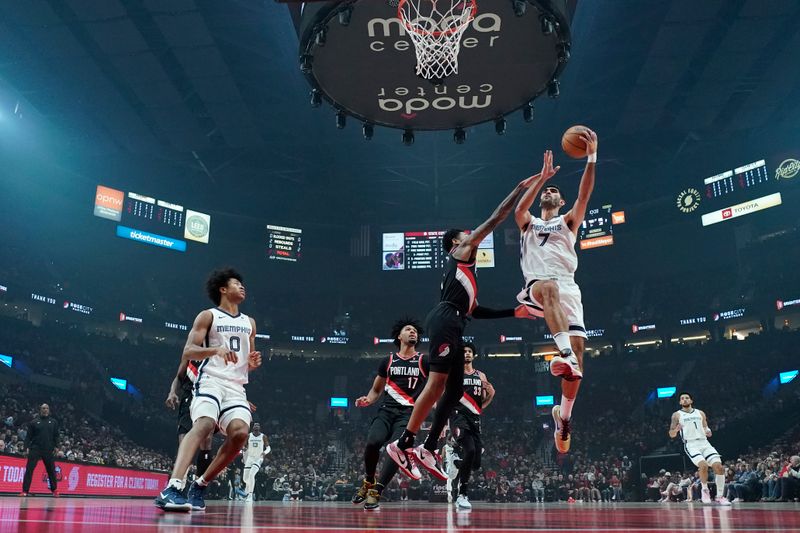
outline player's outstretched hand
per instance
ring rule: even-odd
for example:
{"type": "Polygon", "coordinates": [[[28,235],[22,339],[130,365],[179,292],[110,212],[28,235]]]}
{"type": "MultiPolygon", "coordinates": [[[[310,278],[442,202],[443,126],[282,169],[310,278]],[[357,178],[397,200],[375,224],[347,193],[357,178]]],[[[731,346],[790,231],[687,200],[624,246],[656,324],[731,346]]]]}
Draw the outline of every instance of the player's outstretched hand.
{"type": "Polygon", "coordinates": [[[355,402],[356,407],[367,407],[371,404],[370,403],[368,399],[367,396],[362,396],[358,398],[357,398],[355,402]]]}
{"type": "Polygon", "coordinates": [[[598,139],[597,135],[592,129],[587,128],[581,133],[581,137],[586,144],[586,153],[587,157],[593,154],[596,154],[598,149],[598,139]]]}
{"type": "Polygon", "coordinates": [[[171,390],[165,402],[165,405],[169,408],[175,410],[179,404],[179,399],[177,395],[173,392],[171,390]]]}
{"type": "Polygon", "coordinates": [[[553,168],[553,153],[550,149],[544,152],[543,161],[543,166],[540,175],[543,181],[545,181],[551,178],[560,170],[560,166],[553,168]]]}
{"type": "Polygon", "coordinates": [[[515,308],[514,313],[515,318],[526,319],[536,320],[538,317],[534,315],[528,307],[522,304],[520,304],[515,308]]]}
{"type": "Polygon", "coordinates": [[[262,362],[262,357],[261,352],[257,351],[253,351],[248,354],[248,369],[251,370],[255,369],[261,366],[262,362]]]}

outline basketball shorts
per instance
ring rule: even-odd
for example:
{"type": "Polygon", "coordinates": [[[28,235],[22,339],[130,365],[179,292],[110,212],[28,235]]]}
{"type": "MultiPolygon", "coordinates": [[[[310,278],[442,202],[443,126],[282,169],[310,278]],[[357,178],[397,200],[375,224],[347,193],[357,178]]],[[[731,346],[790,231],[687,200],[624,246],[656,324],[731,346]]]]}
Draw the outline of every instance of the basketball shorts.
{"type": "MultiPolygon", "coordinates": [[[[587,338],[584,320],[580,287],[573,280],[553,280],[558,284],[560,300],[560,303],[568,322],[569,328],[569,335],[578,337],[587,338]]],[[[517,296],[517,300],[522,304],[526,306],[533,315],[540,317],[544,317],[544,308],[542,303],[536,300],[533,296],[531,288],[537,280],[531,280],[517,296]]]]}
{"type": "Polygon", "coordinates": [[[381,406],[370,424],[368,432],[368,441],[375,443],[381,443],[381,446],[398,439],[403,433],[408,423],[413,409],[410,407],[381,406]]]}
{"type": "Polygon", "coordinates": [[[257,456],[253,457],[247,456],[244,461],[245,469],[247,469],[255,467],[256,470],[259,470],[261,468],[263,461],[263,456],[257,456]]]}
{"type": "Polygon", "coordinates": [[[192,420],[190,412],[190,407],[192,400],[192,394],[182,392],[178,409],[178,420],[177,435],[183,435],[189,432],[192,427],[192,420]]]}
{"type": "Polygon", "coordinates": [[[205,374],[196,385],[190,410],[192,423],[202,417],[208,417],[215,420],[222,434],[226,434],[226,428],[232,420],[239,419],[250,425],[252,418],[244,387],[240,384],[234,383],[205,374]]]}
{"type": "Polygon", "coordinates": [[[426,318],[427,330],[430,338],[429,347],[430,370],[434,372],[447,373],[456,366],[464,367],[464,354],[462,337],[465,326],[464,318],[455,307],[445,302],[441,302],[433,308],[426,318]]]}
{"type": "Polygon", "coordinates": [[[708,465],[712,465],[721,461],[721,456],[717,451],[710,443],[707,439],[698,439],[694,440],[690,440],[684,443],[684,447],[687,454],[695,466],[699,466],[700,462],[705,461],[708,465]]]}

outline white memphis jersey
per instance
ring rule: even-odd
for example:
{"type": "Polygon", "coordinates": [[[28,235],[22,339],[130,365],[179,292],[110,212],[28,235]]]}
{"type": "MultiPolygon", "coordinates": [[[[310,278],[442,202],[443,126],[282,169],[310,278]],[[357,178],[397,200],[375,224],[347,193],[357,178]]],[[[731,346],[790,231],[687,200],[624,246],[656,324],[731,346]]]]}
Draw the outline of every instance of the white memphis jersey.
{"type": "Polygon", "coordinates": [[[521,268],[526,284],[536,280],[551,279],[572,280],[578,265],[578,259],[575,249],[576,237],[567,225],[563,214],[547,221],[533,216],[528,225],[521,235],[521,256],[520,260],[521,268]]]}
{"type": "Polygon", "coordinates": [[[218,308],[209,309],[213,316],[212,323],[209,329],[206,341],[208,347],[226,346],[237,355],[237,363],[227,363],[222,357],[215,355],[203,361],[198,368],[198,379],[201,384],[205,375],[244,385],[248,383],[248,355],[251,351],[250,338],[252,327],[249,317],[243,313],[233,316],[218,308]]]}
{"type": "Polygon", "coordinates": [[[264,449],[264,435],[265,434],[261,433],[257,436],[251,432],[249,435],[246,456],[252,458],[257,458],[263,455],[264,449]]]}
{"type": "Polygon", "coordinates": [[[695,440],[707,440],[703,423],[702,411],[694,409],[690,413],[682,410],[677,411],[679,418],[679,422],[682,428],[681,431],[681,436],[684,442],[695,440]]]}

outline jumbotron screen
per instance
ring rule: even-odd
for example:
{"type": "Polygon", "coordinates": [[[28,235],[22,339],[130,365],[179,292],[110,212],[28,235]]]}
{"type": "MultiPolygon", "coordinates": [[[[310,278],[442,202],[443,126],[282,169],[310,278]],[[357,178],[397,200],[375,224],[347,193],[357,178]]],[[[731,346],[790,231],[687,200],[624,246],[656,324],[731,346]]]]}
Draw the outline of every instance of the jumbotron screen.
{"type": "Polygon", "coordinates": [[[131,191],[125,192],[104,186],[97,185],[93,215],[118,222],[116,236],[138,242],[182,252],[186,252],[187,244],[184,239],[202,243],[209,243],[211,219],[210,215],[192,210],[171,202],[131,191]]]}
{"type": "MultiPolygon", "coordinates": [[[[381,258],[383,270],[403,270],[436,269],[441,268],[444,264],[446,255],[442,248],[442,237],[446,231],[415,231],[407,232],[382,233],[382,254],[381,258]]],[[[479,245],[476,261],[479,268],[495,267],[494,244],[493,234],[490,233],[479,245]]]]}
{"type": "Polygon", "coordinates": [[[291,262],[296,262],[302,257],[302,230],[297,228],[293,228],[281,226],[267,225],[267,254],[270,260],[279,260],[291,262]]]}

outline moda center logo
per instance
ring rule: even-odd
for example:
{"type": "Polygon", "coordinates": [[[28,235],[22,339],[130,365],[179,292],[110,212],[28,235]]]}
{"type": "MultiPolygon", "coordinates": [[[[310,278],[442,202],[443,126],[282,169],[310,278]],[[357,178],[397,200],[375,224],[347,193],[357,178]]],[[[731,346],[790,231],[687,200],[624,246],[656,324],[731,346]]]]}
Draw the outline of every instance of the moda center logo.
{"type": "MultiPolygon", "coordinates": [[[[419,112],[427,110],[448,111],[455,109],[481,109],[489,107],[492,103],[492,91],[494,87],[492,83],[460,84],[454,87],[443,85],[436,87],[417,86],[412,88],[401,86],[392,88],[380,87],[377,96],[378,106],[383,112],[399,112],[403,118],[412,119],[419,112]]],[[[407,35],[407,30],[397,17],[391,18],[372,18],[367,23],[367,32],[370,50],[379,53],[385,51],[387,44],[384,39],[395,39],[392,45],[393,50],[404,52],[413,48],[410,40],[402,38],[407,35]]],[[[480,46],[494,47],[502,28],[502,18],[494,13],[484,13],[477,16],[470,25],[460,44],[461,48],[468,49],[480,46]]],[[[423,25],[430,31],[441,31],[451,27],[453,16],[444,18],[438,22],[430,17],[418,17],[412,21],[414,25],[423,25]]]]}

